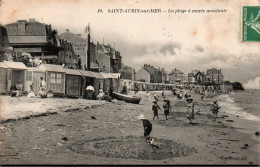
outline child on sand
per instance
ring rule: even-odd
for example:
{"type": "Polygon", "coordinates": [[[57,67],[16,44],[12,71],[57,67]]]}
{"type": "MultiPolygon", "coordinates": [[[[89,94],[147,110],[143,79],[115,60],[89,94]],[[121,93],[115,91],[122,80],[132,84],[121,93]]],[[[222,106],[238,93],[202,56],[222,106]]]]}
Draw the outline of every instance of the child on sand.
{"type": "Polygon", "coordinates": [[[211,109],[214,116],[214,120],[216,120],[218,112],[220,107],[218,105],[217,101],[218,100],[214,101],[211,109]]]}
{"type": "Polygon", "coordinates": [[[149,136],[152,130],[152,124],[149,120],[145,118],[143,114],[140,114],[138,118],[140,121],[141,119],[143,124],[144,130],[144,136],[148,145],[153,143],[153,138],[152,140],[149,136]]]}
{"type": "Polygon", "coordinates": [[[163,101],[166,103],[163,104],[164,112],[166,119],[167,120],[168,120],[167,116],[168,116],[171,109],[170,103],[171,102],[167,99],[163,101]]]}
{"type": "Polygon", "coordinates": [[[194,113],[194,108],[193,99],[189,98],[187,100],[188,104],[189,103],[187,107],[187,117],[190,122],[188,123],[192,124],[192,119],[194,119],[195,118],[194,113]]]}
{"type": "Polygon", "coordinates": [[[158,108],[162,111],[158,105],[157,106],[157,101],[155,100],[152,102],[154,103],[152,107],[152,109],[154,113],[153,121],[156,116],[158,121],[158,108]]]}

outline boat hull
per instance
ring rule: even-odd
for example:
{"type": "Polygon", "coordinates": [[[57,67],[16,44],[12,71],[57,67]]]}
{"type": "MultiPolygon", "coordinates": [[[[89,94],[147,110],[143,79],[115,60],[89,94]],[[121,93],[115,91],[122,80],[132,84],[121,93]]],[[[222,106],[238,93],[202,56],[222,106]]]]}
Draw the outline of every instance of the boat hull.
{"type": "Polygon", "coordinates": [[[139,104],[141,99],[142,98],[126,95],[122,94],[113,92],[113,97],[118,100],[122,100],[129,103],[139,104]]]}

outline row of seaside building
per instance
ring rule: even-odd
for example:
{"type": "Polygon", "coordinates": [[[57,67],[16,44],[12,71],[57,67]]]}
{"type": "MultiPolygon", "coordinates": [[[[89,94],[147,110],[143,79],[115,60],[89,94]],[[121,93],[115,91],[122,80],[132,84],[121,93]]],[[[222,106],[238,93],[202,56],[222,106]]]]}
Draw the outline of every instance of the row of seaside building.
{"type": "MultiPolygon", "coordinates": [[[[211,68],[205,72],[197,70],[192,71],[186,75],[179,69],[173,69],[169,74],[162,68],[156,68],[152,65],[146,64],[138,71],[122,63],[122,54],[109,44],[105,45],[98,42],[96,44],[87,38],[87,33],[83,34],[75,34],[66,29],[64,33],[58,34],[57,30],[53,29],[51,25],[39,22],[34,19],[29,19],[29,21],[25,20],[19,20],[16,22],[5,25],[0,25],[0,59],[1,63],[0,70],[1,77],[0,84],[0,93],[8,92],[11,83],[20,80],[24,86],[24,91],[29,91],[29,85],[33,85],[36,93],[39,89],[39,80],[42,76],[49,84],[48,88],[58,94],[80,96],[88,83],[94,86],[97,94],[99,89],[107,90],[112,89],[117,92],[120,92],[122,83],[131,83],[143,89],[147,87],[143,85],[150,84],[150,89],[158,90],[160,86],[151,86],[153,85],[170,84],[179,85],[177,84],[200,85],[222,85],[224,77],[220,69],[211,68]],[[123,80],[129,80],[129,82],[123,82],[123,80]]],[[[133,86],[129,88],[134,89],[133,86]]]]}
{"type": "Polygon", "coordinates": [[[134,81],[130,80],[120,79],[120,73],[114,73],[94,72],[85,70],[77,69],[71,69],[65,68],[60,65],[48,64],[42,64],[37,67],[27,67],[21,62],[4,61],[0,63],[0,72],[1,76],[0,81],[0,93],[6,93],[10,92],[11,84],[21,84],[21,92],[27,93],[32,90],[37,94],[40,90],[41,76],[46,82],[47,92],[52,91],[53,94],[61,96],[74,97],[82,97],[87,96],[86,87],[90,85],[94,86],[94,97],[97,97],[99,90],[110,92],[122,92],[124,87],[128,90],[148,91],[159,90],[171,90],[175,88],[180,88],[195,89],[201,92],[208,90],[214,91],[215,90],[220,90],[224,92],[232,91],[232,86],[227,88],[227,85],[211,86],[196,86],[176,84],[171,84],[155,83],[134,81]]]}
{"type": "Polygon", "coordinates": [[[144,64],[144,66],[138,71],[137,71],[135,76],[137,81],[149,82],[154,83],[160,83],[181,84],[190,84],[209,85],[213,85],[222,84],[224,81],[224,77],[220,68],[219,70],[214,68],[208,69],[207,69],[206,73],[202,72],[199,70],[193,70],[187,75],[185,75],[181,70],[174,68],[169,74],[162,68],[158,69],[148,64],[144,64]]]}

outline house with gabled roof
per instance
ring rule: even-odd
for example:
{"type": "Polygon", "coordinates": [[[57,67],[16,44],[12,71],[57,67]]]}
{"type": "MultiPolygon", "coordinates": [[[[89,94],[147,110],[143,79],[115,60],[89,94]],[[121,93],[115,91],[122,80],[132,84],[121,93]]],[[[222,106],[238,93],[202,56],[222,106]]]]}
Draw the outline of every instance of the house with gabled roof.
{"type": "Polygon", "coordinates": [[[195,81],[199,84],[200,84],[204,83],[205,79],[205,77],[204,72],[202,72],[198,70],[197,73],[194,74],[195,81]]]}
{"type": "Polygon", "coordinates": [[[19,20],[16,22],[5,25],[6,30],[7,34],[3,36],[3,41],[5,45],[13,47],[13,50],[16,56],[14,57],[22,56],[20,55],[24,52],[29,53],[33,56],[37,56],[48,59],[49,55],[51,58],[55,57],[57,58],[58,53],[62,48],[59,44],[59,40],[57,34],[57,30],[53,29],[52,29],[51,25],[39,22],[34,19],[29,19],[29,21],[25,20],[19,20]]]}
{"type": "Polygon", "coordinates": [[[178,69],[177,70],[176,68],[172,70],[169,75],[169,83],[174,84],[180,83],[184,81],[184,73],[178,69]]]}
{"type": "Polygon", "coordinates": [[[156,68],[148,64],[144,64],[144,65],[140,70],[136,72],[136,76],[135,77],[137,81],[143,81],[153,83],[162,83],[162,73],[160,69],[156,69],[156,68]]]}
{"type": "Polygon", "coordinates": [[[212,69],[207,69],[205,77],[205,82],[210,83],[221,84],[223,81],[224,77],[221,71],[221,69],[219,69],[219,70],[215,68],[210,68],[212,69]]]}

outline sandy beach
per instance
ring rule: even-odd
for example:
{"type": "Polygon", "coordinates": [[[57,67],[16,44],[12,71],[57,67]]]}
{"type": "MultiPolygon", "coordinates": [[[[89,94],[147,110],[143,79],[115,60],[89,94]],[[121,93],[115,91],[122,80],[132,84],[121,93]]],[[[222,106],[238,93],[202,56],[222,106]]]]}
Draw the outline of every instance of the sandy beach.
{"type": "Polygon", "coordinates": [[[247,122],[234,115],[225,113],[220,111],[218,119],[214,122],[210,110],[210,106],[217,96],[201,100],[199,95],[192,94],[192,98],[194,99],[195,111],[198,107],[201,111],[199,115],[195,115],[194,124],[191,125],[186,117],[186,105],[185,100],[179,100],[169,91],[165,92],[166,97],[170,100],[172,107],[168,121],[166,121],[163,112],[159,111],[159,120],[152,121],[153,113],[151,109],[152,105],[153,96],[157,96],[159,100],[158,104],[162,107],[162,100],[161,91],[155,92],[139,92],[135,95],[143,97],[139,105],[126,103],[122,101],[113,100],[113,102],[96,101],[81,99],[37,99],[37,103],[41,104],[42,113],[36,113],[32,106],[27,112],[25,107],[19,107],[19,101],[28,107],[30,101],[34,101],[36,99],[29,99],[25,97],[13,98],[5,96],[1,96],[1,102],[12,107],[17,110],[16,114],[9,114],[1,106],[1,119],[0,160],[0,164],[116,164],[154,164],[217,165],[239,165],[259,165],[259,140],[254,133],[256,129],[248,129],[247,122]],[[147,146],[143,137],[143,129],[142,122],[135,117],[142,113],[153,123],[153,129],[151,135],[155,140],[154,145],[158,147],[147,146]],[[47,114],[50,110],[42,107],[47,106],[52,109],[52,113],[47,114]],[[235,127],[236,123],[243,127],[235,127]],[[6,103],[12,99],[12,104],[6,103]]]}

